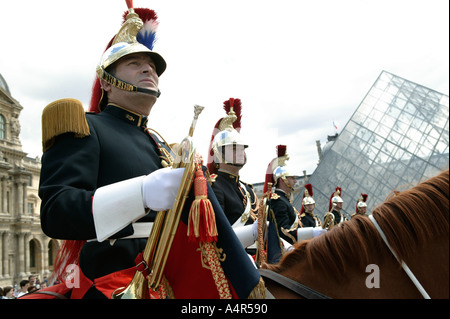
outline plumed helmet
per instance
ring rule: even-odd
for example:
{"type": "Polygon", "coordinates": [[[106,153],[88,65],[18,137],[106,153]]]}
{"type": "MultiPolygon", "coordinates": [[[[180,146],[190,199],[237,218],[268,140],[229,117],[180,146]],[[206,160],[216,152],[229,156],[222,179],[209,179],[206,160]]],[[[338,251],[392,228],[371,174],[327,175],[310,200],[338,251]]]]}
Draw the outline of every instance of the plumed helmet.
{"type": "MultiPolygon", "coordinates": [[[[132,91],[138,91],[138,88],[115,77],[108,72],[108,68],[125,56],[136,53],[147,53],[151,58],[155,65],[157,75],[159,76],[166,70],[166,63],[160,54],[153,51],[154,43],[156,39],[156,31],[158,24],[156,12],[145,8],[139,8],[133,9],[132,5],[132,1],[126,1],[129,8],[123,15],[124,21],[119,31],[108,44],[106,49],[102,56],[96,69],[97,77],[94,83],[89,111],[98,113],[102,111],[106,103],[100,83],[100,79],[104,80],[121,89],[132,91]]],[[[159,96],[159,91],[151,94],[159,96]]]]}
{"type": "Polygon", "coordinates": [[[311,184],[305,184],[305,190],[303,196],[302,204],[305,205],[311,204],[315,204],[315,202],[313,196],[313,189],[311,184]]]}
{"type": "Polygon", "coordinates": [[[284,179],[286,182],[286,177],[290,176],[294,176],[294,171],[285,163],[290,159],[286,152],[286,145],[279,145],[276,147],[277,151],[277,157],[270,162],[266,171],[266,176],[265,181],[264,188],[263,192],[265,193],[268,189],[268,183],[272,183],[272,186],[276,184],[280,178],[284,179]]]}
{"type": "Polygon", "coordinates": [[[301,216],[304,213],[306,205],[315,204],[315,201],[313,197],[313,189],[312,184],[304,184],[305,190],[303,194],[302,204],[300,212],[301,216]]]}
{"type": "Polygon", "coordinates": [[[343,199],[340,197],[342,193],[342,191],[341,187],[336,187],[336,189],[331,196],[329,202],[329,212],[334,207],[336,203],[343,203],[343,199]]]}
{"type": "Polygon", "coordinates": [[[211,139],[208,158],[208,169],[211,174],[217,173],[217,169],[216,164],[222,163],[233,164],[223,152],[224,147],[232,145],[241,146],[246,149],[248,145],[240,134],[242,113],[242,107],[240,99],[231,98],[223,102],[223,107],[227,115],[219,120],[215,125],[211,139]]]}
{"type": "Polygon", "coordinates": [[[359,208],[366,207],[367,207],[367,203],[366,203],[368,196],[368,194],[365,194],[361,193],[361,197],[357,200],[356,208],[356,212],[360,211],[359,210],[359,208]]]}

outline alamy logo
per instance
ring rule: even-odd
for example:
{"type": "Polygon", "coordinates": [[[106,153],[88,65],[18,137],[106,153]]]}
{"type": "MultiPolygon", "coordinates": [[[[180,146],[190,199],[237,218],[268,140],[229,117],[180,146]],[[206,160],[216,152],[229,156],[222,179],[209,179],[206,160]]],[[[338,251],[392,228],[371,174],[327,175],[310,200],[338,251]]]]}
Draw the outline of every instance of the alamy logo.
{"type": "Polygon", "coordinates": [[[65,284],[67,288],[79,288],[80,286],[80,271],[78,265],[74,264],[70,264],[66,266],[65,270],[67,275],[66,274],[65,284]]]}
{"type": "Polygon", "coordinates": [[[366,273],[370,273],[366,278],[366,279],[365,283],[367,288],[380,288],[380,270],[377,264],[370,264],[366,266],[366,270],[365,271],[366,273]]]}

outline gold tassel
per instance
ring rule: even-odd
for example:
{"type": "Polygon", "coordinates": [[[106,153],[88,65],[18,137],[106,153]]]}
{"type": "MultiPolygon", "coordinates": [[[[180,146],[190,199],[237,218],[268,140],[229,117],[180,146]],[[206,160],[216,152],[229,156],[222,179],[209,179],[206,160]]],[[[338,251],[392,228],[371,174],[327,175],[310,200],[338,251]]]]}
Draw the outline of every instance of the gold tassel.
{"type": "Polygon", "coordinates": [[[56,100],[45,107],[42,114],[42,140],[43,152],[45,152],[53,145],[55,137],[68,132],[74,133],[76,137],[82,138],[90,135],[89,127],[85,117],[85,112],[82,104],[79,100],[67,98],[64,99],[56,100]]]}
{"type": "Polygon", "coordinates": [[[266,289],[264,281],[261,277],[258,283],[250,293],[247,299],[265,299],[266,297],[266,289]]]}
{"type": "Polygon", "coordinates": [[[194,185],[195,199],[190,208],[188,226],[188,234],[189,240],[204,242],[213,242],[217,240],[217,230],[214,211],[212,205],[207,196],[207,182],[205,177],[204,177],[201,165],[198,165],[195,175],[194,185]]]}

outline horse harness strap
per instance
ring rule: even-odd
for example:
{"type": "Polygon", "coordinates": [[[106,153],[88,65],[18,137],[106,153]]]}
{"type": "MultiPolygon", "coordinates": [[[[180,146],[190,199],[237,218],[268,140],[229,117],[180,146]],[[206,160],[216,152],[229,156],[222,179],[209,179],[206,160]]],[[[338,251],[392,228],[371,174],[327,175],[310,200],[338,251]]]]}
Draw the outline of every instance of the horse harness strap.
{"type": "Polygon", "coordinates": [[[295,281],[291,279],[274,272],[267,269],[258,269],[259,274],[263,277],[267,278],[276,282],[280,284],[306,299],[332,299],[327,296],[320,293],[295,281]]]}
{"type": "Polygon", "coordinates": [[[389,249],[395,258],[401,265],[403,269],[412,281],[416,287],[425,299],[431,299],[427,292],[426,291],[417,279],[410,269],[403,260],[399,260],[399,259],[394,251],[388,242],[388,241],[384,233],[379,225],[373,216],[374,215],[369,215],[368,217],[374,225],[375,226],[386,245],[389,249]]]}

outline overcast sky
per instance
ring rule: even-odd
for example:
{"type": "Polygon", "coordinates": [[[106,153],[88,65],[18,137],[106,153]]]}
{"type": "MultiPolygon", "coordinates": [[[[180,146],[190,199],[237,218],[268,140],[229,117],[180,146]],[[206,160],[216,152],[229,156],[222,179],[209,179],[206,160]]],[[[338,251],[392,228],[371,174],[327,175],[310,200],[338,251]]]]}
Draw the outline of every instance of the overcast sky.
{"type": "MultiPolygon", "coordinates": [[[[216,121],[225,115],[222,102],[232,97],[241,99],[243,110],[241,133],[248,142],[248,163],[241,171],[242,180],[252,183],[263,182],[267,165],[275,155],[275,145],[286,144],[291,166],[301,175],[304,169],[309,174],[313,173],[318,161],[316,139],[324,146],[327,136],[341,131],[380,73],[384,70],[448,95],[449,87],[449,0],[281,0],[277,1],[255,0],[134,0],[134,6],[154,9],[159,17],[158,39],[153,49],[164,57],[168,66],[160,81],[161,96],[151,112],[149,126],[157,130],[169,142],[179,142],[187,135],[193,114],[193,104],[206,106],[198,121],[193,140],[206,161],[210,138],[216,121]]],[[[0,0],[1,29],[0,72],[8,83],[12,95],[23,107],[20,117],[22,148],[30,157],[41,156],[41,116],[43,108],[54,100],[67,97],[79,99],[87,110],[97,63],[108,42],[120,27],[122,14],[126,9],[125,0],[80,0],[76,1],[34,0],[10,1],[0,0]]]]}

